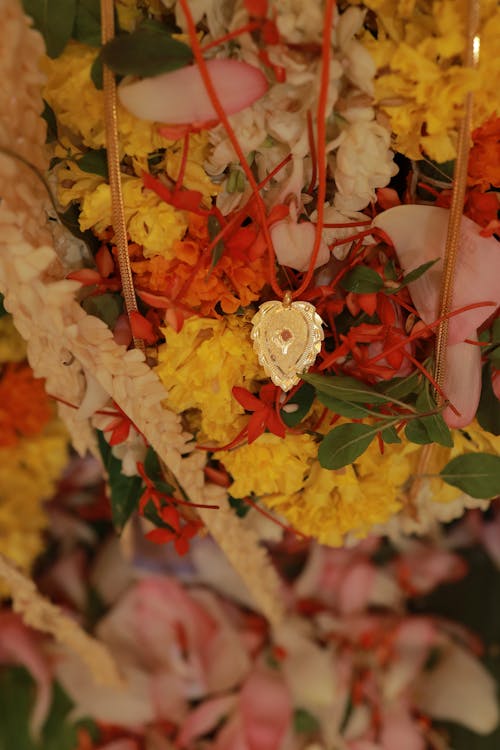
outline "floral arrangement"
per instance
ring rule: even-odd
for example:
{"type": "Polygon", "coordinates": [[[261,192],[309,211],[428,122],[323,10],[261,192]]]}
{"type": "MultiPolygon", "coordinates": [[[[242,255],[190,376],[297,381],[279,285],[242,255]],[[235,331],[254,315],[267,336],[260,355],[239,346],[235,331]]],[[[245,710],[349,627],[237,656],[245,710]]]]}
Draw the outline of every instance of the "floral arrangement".
{"type": "Polygon", "coordinates": [[[468,749],[467,739],[495,743],[498,714],[495,681],[481,660],[485,647],[466,625],[470,590],[480,588],[481,610],[475,613],[482,628],[488,620],[485,608],[498,578],[498,512],[487,520],[470,513],[459,525],[441,532],[438,546],[425,539],[394,548],[373,537],[349,549],[335,550],[288,537],[270,549],[279,573],[288,616],[283,624],[273,629],[212,540],[196,539],[188,556],[182,558],[145,540],[130,558],[113,533],[96,461],[75,459],[67,468],[63,484],[50,505],[52,553],[38,569],[37,585],[87,627],[117,663],[128,688],[98,686],[74,653],[26,626],[17,614],[0,609],[0,694],[4,710],[0,723],[0,740],[7,745],[15,741],[30,749],[56,746],[62,750],[143,750],[253,748],[272,750],[341,747],[347,750],[468,749]],[[450,620],[439,607],[446,589],[459,607],[450,620]]]}
{"type": "Polygon", "coordinates": [[[44,39],[30,29],[17,4],[7,1],[5,80],[13,82],[16,60],[23,59],[23,84],[11,91],[15,110],[2,120],[0,165],[5,199],[0,215],[10,259],[1,260],[0,282],[37,374],[44,375],[78,450],[99,453],[108,471],[113,518],[121,530],[137,510],[149,538],[184,553],[203,524],[272,609],[277,583],[244,513],[250,507],[325,544],[341,546],[374,531],[392,534],[425,530],[436,521],[454,518],[467,506],[483,506],[500,492],[498,351],[498,153],[499,114],[494,105],[500,74],[494,51],[499,18],[496,2],[482,1],[477,35],[482,50],[475,68],[461,64],[468,31],[465,3],[441,2],[287,2],[115,2],[117,31],[109,34],[95,3],[80,0],[58,6],[55,25],[35,0],[23,4],[44,39]],[[472,141],[452,307],[440,317],[439,301],[457,134],[469,91],[474,93],[472,141]],[[264,337],[258,319],[273,301],[282,310],[315,310],[314,362],[306,373],[294,351],[297,335],[285,326],[270,330],[267,354],[251,341],[264,337]],[[435,378],[434,334],[445,318],[448,329],[445,382],[435,378]],[[286,387],[263,363],[275,362],[275,348],[292,363],[286,387]],[[115,95],[117,119],[113,138],[108,104],[115,95]],[[123,231],[116,226],[116,203],[122,212],[123,231]]]}
{"type": "MultiPolygon", "coordinates": [[[[44,533],[50,523],[42,502],[52,497],[57,482],[67,462],[68,448],[68,438],[45,391],[43,382],[35,378],[26,360],[26,349],[24,341],[14,327],[11,316],[0,306],[0,549],[0,554],[6,556],[24,571],[29,572],[35,559],[44,549],[44,533]]],[[[0,585],[0,596],[6,593],[4,586],[0,585]]]]}

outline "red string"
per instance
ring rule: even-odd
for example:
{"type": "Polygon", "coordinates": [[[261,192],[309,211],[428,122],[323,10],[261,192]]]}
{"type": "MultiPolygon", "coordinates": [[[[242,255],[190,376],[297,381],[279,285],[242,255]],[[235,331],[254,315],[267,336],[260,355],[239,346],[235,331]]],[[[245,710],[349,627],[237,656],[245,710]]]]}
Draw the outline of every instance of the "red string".
{"type": "MultiPolygon", "coordinates": [[[[251,188],[268,250],[268,266],[270,283],[276,295],[281,298],[283,294],[276,277],[275,253],[267,221],[266,208],[259,191],[259,187],[214,86],[203,55],[203,50],[197,35],[195,23],[187,0],[179,0],[185,16],[191,47],[209,98],[224,128],[235,151],[251,188]]],[[[318,165],[318,218],[314,245],[307,273],[300,287],[292,294],[293,298],[299,297],[308,286],[312,278],[321,243],[326,191],[326,109],[328,92],[331,45],[331,31],[335,0],[326,0],[322,50],[322,66],[317,115],[318,165]]]]}
{"type": "Polygon", "coordinates": [[[331,50],[331,33],[335,4],[335,0],[326,0],[322,42],[322,61],[320,89],[317,112],[317,154],[318,185],[317,206],[317,219],[315,240],[307,273],[298,289],[293,292],[292,297],[297,298],[305,291],[311,282],[322,239],[322,232],[324,217],[324,206],[326,195],[326,110],[328,94],[331,50]]]}

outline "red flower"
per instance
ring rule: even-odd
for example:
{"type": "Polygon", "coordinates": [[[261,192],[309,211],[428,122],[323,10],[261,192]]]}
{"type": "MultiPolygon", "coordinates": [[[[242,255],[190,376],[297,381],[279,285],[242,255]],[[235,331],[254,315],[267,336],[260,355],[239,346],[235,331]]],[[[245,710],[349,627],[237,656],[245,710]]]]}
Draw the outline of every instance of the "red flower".
{"type": "Polygon", "coordinates": [[[181,556],[185,555],[189,549],[189,541],[196,535],[203,524],[199,521],[188,521],[181,525],[181,519],[178,510],[172,506],[166,506],[157,512],[162,520],[171,527],[170,529],[162,528],[158,528],[151,531],[146,534],[147,539],[157,544],[161,544],[173,542],[177,553],[181,556]]]}
{"type": "Polygon", "coordinates": [[[257,397],[246,389],[238,386],[233,387],[232,392],[234,397],[246,411],[253,412],[247,427],[247,435],[249,444],[263,434],[266,428],[272,433],[284,439],[286,428],[279,415],[279,403],[280,389],[271,383],[263,386],[260,391],[259,397],[257,397]]]}

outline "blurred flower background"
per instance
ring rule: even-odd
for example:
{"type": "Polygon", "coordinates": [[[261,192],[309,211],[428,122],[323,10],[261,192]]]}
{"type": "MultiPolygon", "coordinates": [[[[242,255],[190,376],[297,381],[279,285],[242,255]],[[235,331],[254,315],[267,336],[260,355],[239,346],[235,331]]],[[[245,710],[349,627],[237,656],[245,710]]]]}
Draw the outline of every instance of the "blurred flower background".
{"type": "Polygon", "coordinates": [[[192,540],[189,554],[180,557],[173,548],[148,542],[137,520],[119,538],[113,528],[102,467],[93,457],[79,458],[68,450],[64,430],[53,416],[52,406],[24,360],[24,349],[8,315],[0,320],[0,346],[3,356],[1,387],[18,393],[2,400],[0,552],[32,574],[41,592],[99,641],[117,665],[123,684],[112,687],[97,684],[78,654],[26,625],[10,607],[8,589],[2,587],[3,607],[0,611],[0,747],[27,750],[170,750],[174,748],[226,750],[446,750],[494,750],[500,738],[497,691],[500,677],[500,507],[495,502],[485,514],[475,509],[453,524],[438,526],[426,538],[369,538],[346,549],[331,549],[279,529],[259,516],[255,519],[280,579],[287,617],[275,628],[268,622],[218,547],[208,536],[192,540]]]}

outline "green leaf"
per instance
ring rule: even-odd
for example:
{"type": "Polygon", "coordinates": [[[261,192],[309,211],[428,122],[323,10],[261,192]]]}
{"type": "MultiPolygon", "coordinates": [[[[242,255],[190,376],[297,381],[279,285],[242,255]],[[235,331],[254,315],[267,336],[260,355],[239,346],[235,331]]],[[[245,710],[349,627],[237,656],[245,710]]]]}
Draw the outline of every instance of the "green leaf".
{"type": "Polygon", "coordinates": [[[432,441],[422,419],[416,419],[409,421],[405,428],[405,437],[411,442],[422,445],[431,443],[432,441]]]}
{"type": "Polygon", "coordinates": [[[290,427],[294,427],[299,424],[309,411],[314,400],[315,395],[315,391],[313,387],[307,383],[303,383],[288,403],[287,406],[292,406],[296,405],[298,408],[292,412],[281,410],[281,416],[285,424],[290,427]]]}
{"type": "Polygon", "coordinates": [[[93,254],[99,248],[99,242],[93,233],[89,230],[82,232],[79,225],[79,211],[75,204],[71,204],[67,210],[62,213],[58,213],[58,217],[63,225],[72,235],[86,243],[86,244],[89,249],[93,254]]]}
{"type": "Polygon", "coordinates": [[[100,47],[101,41],[100,0],[78,0],[74,27],[73,30],[73,38],[83,43],[93,47],[100,47]]]}
{"type": "Polygon", "coordinates": [[[398,287],[394,288],[388,288],[384,290],[388,294],[393,294],[398,292],[409,284],[415,281],[419,278],[440,259],[437,258],[427,262],[419,266],[410,272],[403,278],[401,283],[398,287]]]}
{"type": "Polygon", "coordinates": [[[57,122],[55,114],[53,110],[48,103],[44,99],[44,109],[42,113],[42,117],[46,122],[47,126],[46,137],[46,143],[51,143],[57,140],[58,137],[57,122]]]}
{"type": "Polygon", "coordinates": [[[343,424],[336,427],[327,434],[320,445],[318,452],[318,457],[321,467],[328,469],[339,469],[352,463],[368,448],[373,439],[380,430],[380,426],[376,427],[359,423],[343,424]]]}
{"type": "Polygon", "coordinates": [[[495,435],[500,435],[500,402],[493,391],[491,376],[492,367],[491,364],[487,364],[483,367],[482,376],[482,385],[480,401],[476,417],[481,427],[485,430],[495,435]]]}
{"type": "Polygon", "coordinates": [[[122,474],[122,462],[113,455],[111,448],[104,437],[103,433],[98,430],[97,433],[99,448],[104,466],[107,472],[111,498],[111,507],[113,524],[118,531],[122,530],[132,513],[137,508],[139,499],[142,493],[143,486],[141,477],[137,476],[129,477],[122,474]]]}
{"type": "Polygon", "coordinates": [[[381,430],[381,435],[384,442],[388,444],[398,444],[402,442],[396,430],[395,426],[391,426],[381,430]]]}
{"type": "Polygon", "coordinates": [[[231,194],[237,192],[244,193],[246,186],[246,182],[244,174],[241,169],[237,168],[233,168],[230,172],[229,176],[227,180],[225,189],[227,193],[231,194]]]}
{"type": "Polygon", "coordinates": [[[32,738],[29,731],[29,723],[35,698],[35,682],[26,669],[19,667],[4,668],[0,672],[0,750],[61,750],[74,750],[78,745],[77,728],[84,724],[94,736],[98,738],[95,723],[87,719],[75,724],[68,722],[68,714],[73,705],[59,683],[53,682],[52,701],[47,719],[41,731],[41,736],[36,743],[32,738]]]}
{"type": "Polygon", "coordinates": [[[89,150],[80,158],[76,162],[80,169],[85,172],[98,175],[108,180],[107,152],[104,148],[96,150],[89,150]]]}
{"type": "Polygon", "coordinates": [[[487,354],[488,359],[496,368],[500,369],[500,346],[496,346],[496,347],[490,350],[487,354]]]}
{"type": "Polygon", "coordinates": [[[99,295],[89,296],[83,300],[82,305],[87,314],[95,316],[104,321],[109,328],[113,329],[119,316],[123,311],[123,297],[118,293],[114,294],[110,293],[104,293],[99,295]]]}
{"type": "Polygon", "coordinates": [[[228,502],[231,507],[235,512],[237,516],[241,518],[245,517],[252,507],[242,499],[234,498],[228,494],[228,502]]]}
{"type": "Polygon", "coordinates": [[[150,448],[149,446],[144,463],[144,469],[148,477],[154,484],[156,489],[163,494],[172,495],[175,489],[167,482],[165,480],[160,461],[158,455],[151,446],[150,448]]]}
{"type": "Polygon", "coordinates": [[[131,33],[118,35],[104,46],[101,55],[104,63],[116,73],[122,75],[135,75],[144,77],[153,76],[187,66],[193,59],[192,51],[187,45],[173,38],[170,34],[159,27],[154,29],[149,25],[143,25],[131,33]]]}
{"type": "Polygon", "coordinates": [[[94,85],[97,90],[103,90],[103,71],[102,58],[100,53],[95,59],[91,66],[90,75],[92,81],[94,85]]]}
{"type": "Polygon", "coordinates": [[[1,292],[0,295],[0,318],[4,316],[9,314],[7,310],[5,309],[4,304],[4,296],[1,292]]]}
{"type": "Polygon", "coordinates": [[[342,401],[324,393],[318,393],[318,400],[326,407],[335,414],[341,415],[341,416],[353,419],[366,417],[368,410],[362,406],[348,401],[342,401]]]}
{"type": "Polygon", "coordinates": [[[381,393],[388,397],[399,399],[403,399],[411,394],[416,393],[419,389],[421,384],[422,376],[419,371],[415,371],[406,377],[399,377],[377,384],[376,389],[381,393]]]}
{"type": "Polygon", "coordinates": [[[378,392],[370,386],[363,383],[350,376],[339,375],[327,376],[316,374],[303,374],[303,380],[313,385],[319,395],[321,393],[336,399],[358,403],[386,403],[394,399],[385,394],[378,392]]]}
{"type": "Polygon", "coordinates": [[[391,259],[392,260],[388,260],[384,267],[383,275],[386,280],[394,281],[397,280],[398,275],[396,269],[395,262],[391,259]]]}
{"type": "Polygon", "coordinates": [[[35,27],[43,36],[48,56],[54,59],[60,55],[71,37],[75,20],[76,10],[76,0],[23,0],[23,6],[26,14],[32,17],[35,27]]]}
{"type": "MultiPolygon", "coordinates": [[[[438,413],[431,416],[422,417],[421,420],[430,438],[430,442],[434,442],[446,447],[453,447],[453,438],[451,433],[442,416],[438,413]]],[[[430,393],[429,383],[427,382],[424,388],[417,398],[416,408],[419,413],[429,412],[437,409],[437,405],[430,393]]]]}
{"type": "MultiPolygon", "coordinates": [[[[221,226],[215,215],[210,214],[208,218],[208,232],[210,240],[212,242],[221,230],[221,226]]],[[[217,264],[222,256],[225,248],[223,240],[222,239],[217,242],[212,251],[211,268],[214,268],[217,264]]]]}
{"type": "Polygon", "coordinates": [[[361,294],[373,293],[381,290],[384,285],[382,278],[372,269],[366,266],[359,265],[347,273],[341,281],[341,285],[345,290],[361,294]]]}
{"type": "Polygon", "coordinates": [[[301,708],[297,708],[294,712],[293,717],[293,728],[296,733],[301,734],[313,734],[319,732],[320,728],[320,724],[314,715],[305,709],[301,708]]]}
{"type": "Polygon", "coordinates": [[[441,478],[447,483],[458,488],[473,497],[487,499],[500,495],[500,456],[484,453],[469,453],[455,457],[444,467],[440,473],[441,478]]]}

